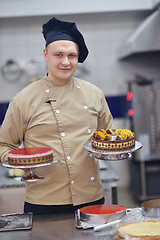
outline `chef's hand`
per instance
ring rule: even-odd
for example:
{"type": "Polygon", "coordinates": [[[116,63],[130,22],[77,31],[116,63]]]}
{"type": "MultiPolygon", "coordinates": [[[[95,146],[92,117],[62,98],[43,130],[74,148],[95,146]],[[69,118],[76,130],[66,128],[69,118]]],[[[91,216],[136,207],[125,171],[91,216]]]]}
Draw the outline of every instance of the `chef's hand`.
{"type": "Polygon", "coordinates": [[[6,154],[3,159],[2,162],[5,161],[9,160],[8,159],[8,155],[6,154]]]}

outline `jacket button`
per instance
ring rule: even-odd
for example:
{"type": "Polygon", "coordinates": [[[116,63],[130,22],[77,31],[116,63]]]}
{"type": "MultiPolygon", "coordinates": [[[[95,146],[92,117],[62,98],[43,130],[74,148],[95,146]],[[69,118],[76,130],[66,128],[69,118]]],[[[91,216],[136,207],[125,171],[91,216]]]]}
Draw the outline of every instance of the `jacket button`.
{"type": "Polygon", "coordinates": [[[88,133],[91,133],[91,129],[88,129],[88,133]]]}
{"type": "Polygon", "coordinates": [[[74,180],[73,181],[72,179],[71,184],[74,184],[74,180]]]}
{"type": "Polygon", "coordinates": [[[86,109],[87,111],[88,108],[85,104],[84,109],[86,109]]]}
{"type": "Polygon", "coordinates": [[[58,115],[60,112],[60,110],[57,109],[56,112],[58,115]]]}

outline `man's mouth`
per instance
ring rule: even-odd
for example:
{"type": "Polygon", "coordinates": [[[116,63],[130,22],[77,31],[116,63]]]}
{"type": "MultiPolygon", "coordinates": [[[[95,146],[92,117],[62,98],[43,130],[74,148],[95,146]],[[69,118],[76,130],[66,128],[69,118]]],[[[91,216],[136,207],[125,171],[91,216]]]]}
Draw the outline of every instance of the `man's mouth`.
{"type": "Polygon", "coordinates": [[[68,68],[59,68],[59,70],[64,71],[70,71],[72,69],[68,68]]]}

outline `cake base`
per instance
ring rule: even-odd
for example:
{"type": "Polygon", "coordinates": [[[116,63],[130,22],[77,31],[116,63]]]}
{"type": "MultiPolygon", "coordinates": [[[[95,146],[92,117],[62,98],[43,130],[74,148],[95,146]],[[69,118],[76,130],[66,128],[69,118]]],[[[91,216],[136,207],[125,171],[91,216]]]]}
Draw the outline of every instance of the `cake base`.
{"type": "Polygon", "coordinates": [[[118,142],[117,140],[117,142],[111,141],[105,141],[104,139],[104,141],[96,139],[93,136],[92,138],[92,147],[100,150],[113,151],[122,151],[132,149],[135,145],[135,139],[134,137],[131,139],[122,140],[118,142]]]}
{"type": "Polygon", "coordinates": [[[37,157],[28,159],[24,158],[17,158],[19,159],[13,158],[9,158],[8,156],[8,162],[12,165],[31,165],[45,163],[53,160],[53,154],[50,154],[50,155],[43,157],[37,157]]]}

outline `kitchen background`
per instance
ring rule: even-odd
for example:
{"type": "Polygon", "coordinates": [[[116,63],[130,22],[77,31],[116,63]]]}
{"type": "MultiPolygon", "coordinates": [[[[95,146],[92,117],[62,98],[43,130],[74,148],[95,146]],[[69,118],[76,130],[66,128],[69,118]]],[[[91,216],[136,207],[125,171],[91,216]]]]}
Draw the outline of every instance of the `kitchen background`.
{"type": "MultiPolygon", "coordinates": [[[[129,89],[129,82],[133,80],[160,80],[160,48],[155,51],[146,50],[138,52],[134,51],[126,56],[125,50],[128,46],[124,44],[128,38],[133,35],[142,23],[157,10],[160,3],[158,0],[143,0],[139,1],[125,0],[117,1],[119,0],[89,0],[85,1],[65,0],[58,1],[50,0],[25,0],[21,1],[17,0],[0,0],[0,121],[2,122],[8,103],[13,96],[26,85],[44,76],[47,70],[43,57],[44,42],[41,31],[42,24],[54,16],[63,20],[76,22],[77,26],[83,34],[90,52],[88,58],[83,64],[79,65],[75,75],[98,86],[102,89],[107,99],[114,117],[114,124],[115,128],[131,128],[131,116],[128,115],[128,109],[131,105],[125,100],[129,89]]],[[[119,177],[119,186],[130,186],[130,165],[132,160],[124,160],[113,162],[112,165],[119,177]]],[[[153,41],[157,38],[160,31],[160,23],[155,31],[148,34],[153,41]]],[[[141,111],[140,121],[144,122],[143,113],[143,107],[141,111]]],[[[146,39],[143,38],[144,44],[146,39]]],[[[133,115],[131,110],[130,115],[133,115]]]]}

